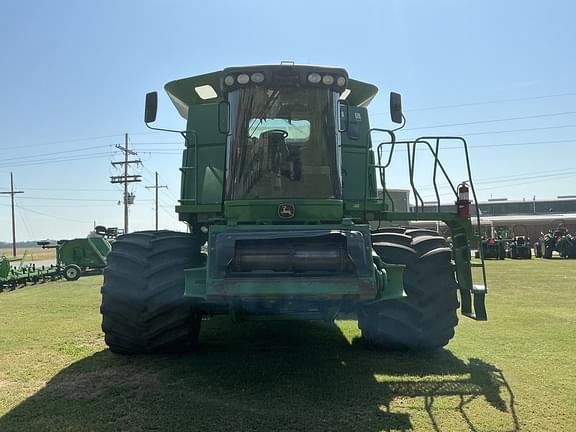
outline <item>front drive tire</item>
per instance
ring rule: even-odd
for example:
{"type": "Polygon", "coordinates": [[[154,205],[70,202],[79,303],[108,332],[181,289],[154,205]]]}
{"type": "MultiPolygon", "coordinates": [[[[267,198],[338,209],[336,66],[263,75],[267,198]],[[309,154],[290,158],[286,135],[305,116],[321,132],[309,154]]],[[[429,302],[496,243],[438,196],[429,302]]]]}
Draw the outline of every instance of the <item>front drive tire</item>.
{"type": "Polygon", "coordinates": [[[392,264],[405,264],[404,285],[407,297],[399,299],[383,301],[372,305],[362,307],[358,312],[358,322],[364,340],[371,345],[394,349],[435,349],[446,345],[454,335],[454,329],[458,322],[457,311],[459,304],[457,296],[457,284],[451,259],[451,250],[445,238],[433,231],[417,229],[404,229],[402,241],[391,238],[385,239],[381,236],[374,236],[373,248],[383,261],[392,264]]]}
{"type": "Polygon", "coordinates": [[[102,296],[102,326],[107,344],[113,352],[124,354],[171,352],[184,352],[192,349],[197,345],[201,316],[183,296],[184,290],[184,269],[203,265],[203,258],[198,240],[191,234],[166,231],[146,231],[127,234],[120,237],[113,243],[111,252],[107,257],[107,266],[104,271],[104,282],[101,290],[102,296]]]}

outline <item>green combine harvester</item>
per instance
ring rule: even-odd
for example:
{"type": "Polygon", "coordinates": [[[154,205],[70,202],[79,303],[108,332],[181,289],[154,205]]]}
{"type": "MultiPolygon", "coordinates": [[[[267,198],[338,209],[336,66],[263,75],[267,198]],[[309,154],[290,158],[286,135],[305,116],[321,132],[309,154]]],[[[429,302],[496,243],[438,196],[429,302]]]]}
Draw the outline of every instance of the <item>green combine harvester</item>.
{"type": "MultiPolygon", "coordinates": [[[[486,291],[484,263],[470,264],[470,243],[474,236],[470,216],[470,191],[475,202],[466,142],[458,136],[425,137],[412,141],[398,141],[393,130],[370,128],[367,107],[378,91],[374,85],[351,79],[343,68],[283,64],[266,66],[236,67],[167,83],[166,92],[187,123],[184,139],[180,204],[175,208],[180,220],[188,224],[190,233],[144,231],[121,236],[113,244],[104,273],[101,311],[106,342],[112,351],[125,354],[184,351],[196,347],[202,318],[225,313],[237,322],[253,319],[310,319],[333,320],[341,313],[356,313],[364,341],[372,345],[390,348],[429,349],[445,346],[454,335],[459,305],[464,316],[486,321],[485,296],[486,291]],[[414,163],[417,149],[429,152],[434,160],[431,182],[439,202],[438,177],[449,184],[458,208],[457,213],[424,212],[424,203],[416,187],[414,163]],[[408,154],[409,176],[416,204],[413,212],[397,212],[386,185],[390,165],[408,154]],[[466,182],[453,184],[438,156],[445,143],[461,145],[465,153],[466,182]],[[431,230],[391,227],[392,223],[443,220],[451,229],[452,249],[443,236],[431,230]],[[388,137],[383,143],[372,142],[374,132],[388,137]],[[369,221],[378,221],[383,228],[371,231],[369,221]],[[479,285],[473,282],[473,266],[478,268],[479,285]],[[378,179],[385,192],[379,199],[377,187],[378,179]]],[[[156,92],[147,95],[145,119],[147,126],[156,120],[157,100],[156,92]]],[[[390,93],[392,121],[404,124],[399,94],[390,93]]]]}

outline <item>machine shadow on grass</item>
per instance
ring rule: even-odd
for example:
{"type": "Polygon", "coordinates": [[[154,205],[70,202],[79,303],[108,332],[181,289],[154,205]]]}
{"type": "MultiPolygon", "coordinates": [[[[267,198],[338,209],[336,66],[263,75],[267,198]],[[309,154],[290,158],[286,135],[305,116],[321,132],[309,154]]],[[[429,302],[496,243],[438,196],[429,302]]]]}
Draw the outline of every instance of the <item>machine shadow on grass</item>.
{"type": "Polygon", "coordinates": [[[261,431],[284,430],[409,431],[415,428],[438,431],[458,429],[471,431],[488,430],[477,426],[479,419],[499,417],[496,430],[520,431],[513,394],[501,370],[478,359],[461,360],[447,350],[426,353],[384,352],[366,348],[359,340],[350,344],[336,325],[305,322],[251,322],[238,325],[221,318],[205,321],[201,336],[201,346],[197,352],[185,355],[120,357],[104,349],[60,371],[43,388],[0,419],[0,431],[88,430],[92,431],[187,430],[238,430],[261,431]]]}

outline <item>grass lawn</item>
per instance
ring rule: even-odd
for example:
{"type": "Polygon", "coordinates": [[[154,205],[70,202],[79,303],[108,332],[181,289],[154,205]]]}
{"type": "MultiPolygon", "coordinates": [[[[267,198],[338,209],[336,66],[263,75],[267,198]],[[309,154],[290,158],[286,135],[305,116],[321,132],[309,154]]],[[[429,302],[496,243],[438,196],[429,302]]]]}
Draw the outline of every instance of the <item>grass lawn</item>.
{"type": "Polygon", "coordinates": [[[0,294],[0,431],[270,431],[281,430],[304,431],[576,431],[576,261],[552,260],[508,261],[487,263],[491,291],[488,300],[489,322],[479,324],[462,317],[455,339],[443,350],[418,354],[369,350],[358,342],[359,332],[355,321],[338,321],[336,325],[302,322],[253,322],[232,325],[226,317],[203,322],[200,350],[195,353],[176,356],[142,356],[124,357],[110,353],[103,344],[99,312],[101,276],[81,278],[78,282],[55,282],[0,294]]]}

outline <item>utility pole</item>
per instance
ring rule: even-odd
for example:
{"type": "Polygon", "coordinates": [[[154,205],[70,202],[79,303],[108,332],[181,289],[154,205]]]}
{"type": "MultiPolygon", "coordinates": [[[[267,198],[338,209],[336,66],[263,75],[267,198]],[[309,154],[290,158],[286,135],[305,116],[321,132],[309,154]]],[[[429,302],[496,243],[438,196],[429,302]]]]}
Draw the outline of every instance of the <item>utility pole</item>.
{"type": "Polygon", "coordinates": [[[158,231],[158,189],[163,188],[169,188],[165,185],[158,185],[158,172],[155,172],[155,186],[146,186],[147,189],[155,189],[155,230],[158,231]]]}
{"type": "Polygon", "coordinates": [[[136,152],[128,148],[128,135],[126,132],[124,147],[120,145],[115,146],[124,153],[124,161],[112,162],[110,163],[114,166],[119,165],[124,165],[124,175],[120,176],[111,176],[111,183],[116,184],[124,184],[124,234],[128,233],[128,207],[133,201],[133,196],[129,196],[128,191],[128,184],[134,182],[141,182],[141,175],[128,175],[128,168],[129,164],[140,164],[142,160],[129,160],[129,155],[136,156],[136,152]]]}
{"type": "Polygon", "coordinates": [[[10,175],[11,183],[11,187],[10,192],[0,192],[0,194],[7,195],[11,195],[11,204],[12,226],[12,242],[13,256],[16,257],[16,243],[15,224],[14,199],[14,195],[18,193],[25,193],[22,191],[14,191],[13,174],[11,171],[10,175]]]}

